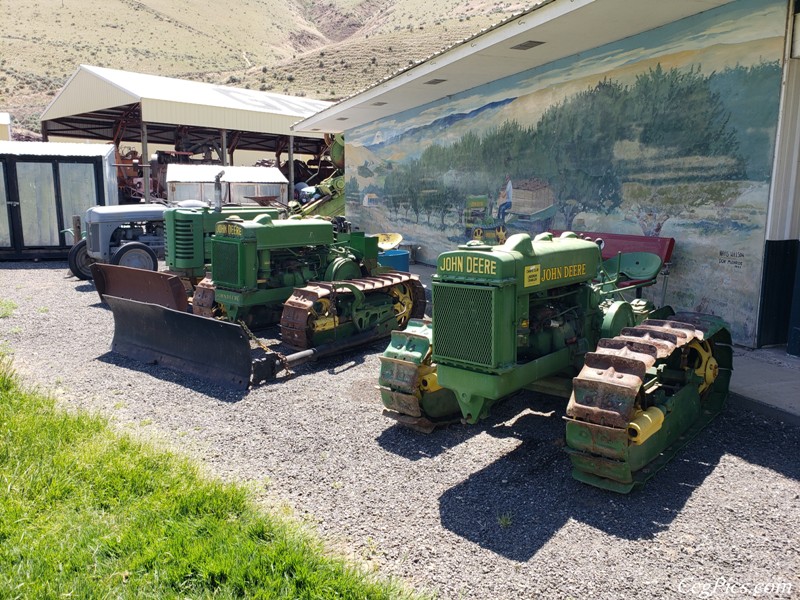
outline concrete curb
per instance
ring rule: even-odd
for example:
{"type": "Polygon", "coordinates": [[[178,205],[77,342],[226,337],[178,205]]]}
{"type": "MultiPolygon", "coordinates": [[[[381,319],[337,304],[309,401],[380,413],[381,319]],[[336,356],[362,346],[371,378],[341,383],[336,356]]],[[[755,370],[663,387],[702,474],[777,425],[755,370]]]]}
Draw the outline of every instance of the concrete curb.
{"type": "Polygon", "coordinates": [[[743,396],[734,392],[729,392],[728,405],[735,408],[744,408],[770,419],[786,423],[791,425],[800,427],[800,416],[794,413],[749,397],[743,396]]]}

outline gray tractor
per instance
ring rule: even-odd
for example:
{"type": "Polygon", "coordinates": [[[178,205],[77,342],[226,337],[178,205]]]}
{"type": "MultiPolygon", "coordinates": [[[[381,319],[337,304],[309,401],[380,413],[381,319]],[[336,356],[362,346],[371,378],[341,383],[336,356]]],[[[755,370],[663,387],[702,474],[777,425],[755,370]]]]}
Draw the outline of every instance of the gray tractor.
{"type": "Polygon", "coordinates": [[[85,216],[84,225],[86,236],[72,247],[68,256],[68,264],[73,274],[80,279],[92,279],[90,265],[95,262],[101,262],[143,269],[158,270],[158,259],[164,258],[164,210],[168,207],[160,204],[144,204],[138,205],[98,206],[88,209],[85,216]]]}

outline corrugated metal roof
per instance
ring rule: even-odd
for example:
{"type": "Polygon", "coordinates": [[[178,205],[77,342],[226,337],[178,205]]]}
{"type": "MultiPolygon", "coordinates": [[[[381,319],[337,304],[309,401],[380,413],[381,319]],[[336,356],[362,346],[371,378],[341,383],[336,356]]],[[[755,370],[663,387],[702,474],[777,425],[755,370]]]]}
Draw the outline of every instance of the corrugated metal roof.
{"type": "Polygon", "coordinates": [[[215,165],[168,164],[167,167],[166,182],[199,183],[213,183],[220,170],[225,170],[221,181],[228,183],[280,183],[285,184],[289,182],[278,168],[272,167],[223,166],[215,165]]]}
{"type": "Polygon", "coordinates": [[[81,65],[42,114],[41,121],[48,121],[130,105],[140,104],[143,122],[210,127],[224,129],[286,135],[292,134],[290,128],[293,123],[329,107],[330,102],[245,89],[85,65],[81,65]]]}
{"type": "Polygon", "coordinates": [[[0,141],[0,154],[19,156],[57,156],[104,157],[114,152],[114,146],[110,144],[93,144],[46,142],[0,141]]]}

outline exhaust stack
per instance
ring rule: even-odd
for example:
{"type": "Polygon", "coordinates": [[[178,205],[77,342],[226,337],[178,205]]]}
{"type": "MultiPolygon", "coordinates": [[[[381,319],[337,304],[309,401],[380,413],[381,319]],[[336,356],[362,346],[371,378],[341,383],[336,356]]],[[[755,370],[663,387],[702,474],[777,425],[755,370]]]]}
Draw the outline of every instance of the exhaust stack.
{"type": "Polygon", "coordinates": [[[215,212],[222,212],[222,192],[221,179],[225,172],[226,171],[222,170],[215,176],[214,191],[214,201],[215,199],[214,208],[215,212]]]}

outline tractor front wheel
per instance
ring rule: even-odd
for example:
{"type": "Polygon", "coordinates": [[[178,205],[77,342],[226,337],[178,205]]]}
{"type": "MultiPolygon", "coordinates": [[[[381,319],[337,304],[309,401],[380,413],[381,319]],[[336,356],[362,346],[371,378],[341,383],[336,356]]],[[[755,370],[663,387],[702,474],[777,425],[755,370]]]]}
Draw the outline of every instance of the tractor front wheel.
{"type": "Polygon", "coordinates": [[[90,268],[95,261],[88,255],[87,248],[87,241],[83,239],[71,247],[68,256],[68,264],[73,275],[82,280],[88,280],[92,279],[92,274],[90,268]]]}
{"type": "Polygon", "coordinates": [[[158,270],[158,259],[156,253],[148,245],[138,242],[132,242],[122,245],[111,259],[111,264],[154,271],[158,270]]]}

